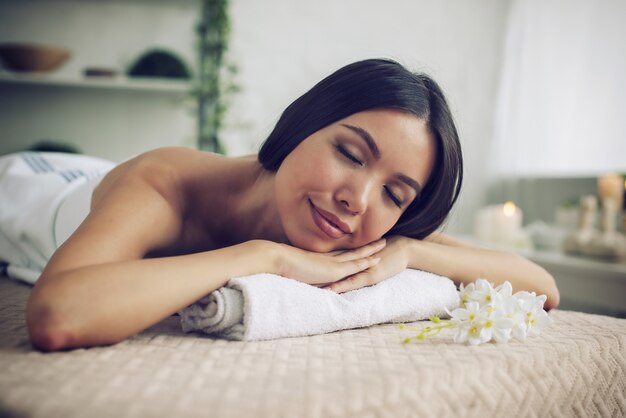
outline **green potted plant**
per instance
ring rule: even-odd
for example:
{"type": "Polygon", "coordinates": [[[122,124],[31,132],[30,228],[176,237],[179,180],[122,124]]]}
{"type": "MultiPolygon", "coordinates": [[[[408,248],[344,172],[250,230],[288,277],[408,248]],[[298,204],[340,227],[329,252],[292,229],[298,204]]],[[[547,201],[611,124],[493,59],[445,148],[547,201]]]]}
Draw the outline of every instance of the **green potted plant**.
{"type": "Polygon", "coordinates": [[[238,91],[238,87],[232,80],[236,71],[236,66],[226,61],[225,55],[228,47],[230,27],[230,22],[228,12],[228,0],[202,0],[202,6],[201,19],[197,27],[198,41],[198,54],[199,66],[193,93],[197,101],[198,139],[198,149],[224,154],[225,150],[219,138],[219,132],[223,125],[224,116],[228,106],[228,99],[231,94],[238,91]]]}

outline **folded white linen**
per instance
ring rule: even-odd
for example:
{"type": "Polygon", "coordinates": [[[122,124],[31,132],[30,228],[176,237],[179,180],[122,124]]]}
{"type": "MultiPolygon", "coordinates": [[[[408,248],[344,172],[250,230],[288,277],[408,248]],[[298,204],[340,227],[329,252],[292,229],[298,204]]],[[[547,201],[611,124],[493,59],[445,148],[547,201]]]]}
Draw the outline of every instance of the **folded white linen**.
{"type": "Polygon", "coordinates": [[[52,254],[78,226],[89,212],[91,193],[104,174],[110,170],[115,163],[97,158],[73,154],[38,152],[23,152],[0,157],[0,272],[5,272],[8,276],[34,284],[52,254]]]}
{"type": "Polygon", "coordinates": [[[452,310],[459,305],[458,293],[454,284],[450,279],[420,270],[408,269],[375,285],[340,294],[291,279],[272,274],[259,274],[231,279],[226,285],[180,311],[181,323],[184,332],[199,331],[225,339],[251,341],[322,334],[344,329],[365,327],[376,324],[394,322],[407,322],[445,315],[445,308],[452,310]]]}

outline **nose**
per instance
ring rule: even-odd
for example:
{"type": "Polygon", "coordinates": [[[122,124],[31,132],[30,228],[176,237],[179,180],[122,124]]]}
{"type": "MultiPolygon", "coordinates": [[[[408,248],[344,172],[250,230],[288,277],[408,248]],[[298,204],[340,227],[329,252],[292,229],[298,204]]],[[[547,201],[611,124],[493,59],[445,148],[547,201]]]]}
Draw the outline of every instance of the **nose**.
{"type": "Polygon", "coordinates": [[[361,176],[353,176],[349,182],[339,189],[336,195],[336,200],[349,212],[355,215],[363,214],[367,209],[373,181],[368,177],[358,178],[361,176]]]}

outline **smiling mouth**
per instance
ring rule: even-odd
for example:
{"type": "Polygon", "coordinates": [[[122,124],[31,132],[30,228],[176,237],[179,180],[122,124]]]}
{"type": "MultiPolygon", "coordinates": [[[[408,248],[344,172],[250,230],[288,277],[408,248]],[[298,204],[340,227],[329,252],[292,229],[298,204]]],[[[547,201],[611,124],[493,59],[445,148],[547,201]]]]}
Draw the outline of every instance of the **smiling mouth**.
{"type": "Polygon", "coordinates": [[[318,228],[328,236],[334,239],[337,239],[347,235],[348,232],[345,232],[340,226],[336,224],[321,213],[321,211],[317,209],[315,205],[309,200],[311,212],[314,222],[318,228]]]}

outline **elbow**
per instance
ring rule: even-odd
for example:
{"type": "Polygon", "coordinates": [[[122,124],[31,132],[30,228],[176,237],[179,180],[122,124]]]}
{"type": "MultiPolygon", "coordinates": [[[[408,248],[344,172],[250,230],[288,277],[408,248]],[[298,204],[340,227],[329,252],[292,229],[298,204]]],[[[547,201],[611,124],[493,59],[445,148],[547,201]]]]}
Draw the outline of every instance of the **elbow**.
{"type": "Polygon", "coordinates": [[[35,349],[46,352],[57,351],[96,346],[105,346],[121,342],[127,336],[103,336],[101,332],[94,333],[87,330],[99,328],[85,323],[84,318],[76,318],[76,315],[61,312],[62,308],[59,303],[52,304],[48,301],[52,298],[38,295],[35,288],[27,303],[26,310],[26,324],[30,342],[35,349]]]}
{"type": "Polygon", "coordinates": [[[558,289],[555,285],[552,291],[546,294],[547,298],[545,303],[545,307],[546,311],[557,308],[560,302],[560,294],[558,289]]]}
{"type": "Polygon", "coordinates": [[[560,293],[557,286],[554,278],[551,274],[544,270],[547,277],[546,279],[547,285],[545,292],[544,292],[547,298],[544,307],[546,311],[557,308],[560,302],[560,293]]]}
{"type": "Polygon", "coordinates": [[[63,350],[69,348],[67,334],[58,329],[39,327],[33,328],[29,326],[28,332],[30,341],[33,347],[41,351],[47,352],[63,350]]]}
{"type": "Polygon", "coordinates": [[[52,309],[34,303],[29,299],[26,311],[26,321],[29,339],[33,347],[37,349],[45,352],[62,350],[70,347],[71,339],[71,334],[68,330],[68,327],[58,320],[52,309]]]}
{"type": "Polygon", "coordinates": [[[528,288],[526,290],[535,292],[538,295],[546,295],[546,300],[544,304],[544,309],[547,311],[557,308],[560,302],[560,293],[553,275],[543,267],[519,255],[514,255],[519,259],[523,259],[528,267],[525,271],[524,276],[526,279],[522,280],[527,284],[528,288]]]}
{"type": "Polygon", "coordinates": [[[520,266],[519,271],[523,272],[518,278],[519,290],[524,290],[534,292],[538,295],[546,295],[546,300],[543,307],[547,311],[557,308],[560,302],[560,293],[554,278],[545,268],[517,254],[512,254],[515,260],[521,260],[521,264],[512,263],[510,264],[520,266]]]}
{"type": "Polygon", "coordinates": [[[558,290],[555,285],[554,291],[546,292],[547,299],[543,306],[546,311],[551,311],[549,310],[554,309],[559,306],[559,302],[561,301],[561,297],[559,294],[559,290],[558,290]]]}

